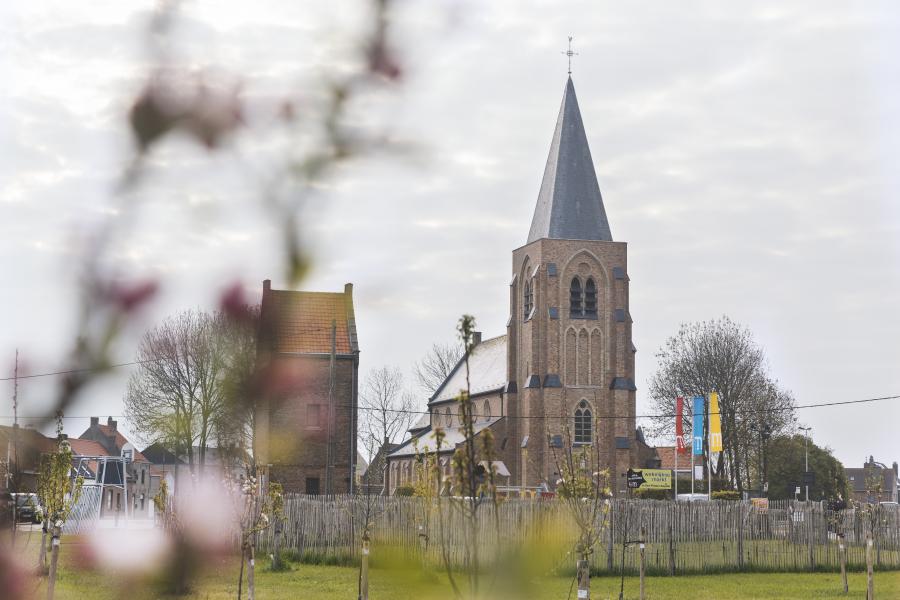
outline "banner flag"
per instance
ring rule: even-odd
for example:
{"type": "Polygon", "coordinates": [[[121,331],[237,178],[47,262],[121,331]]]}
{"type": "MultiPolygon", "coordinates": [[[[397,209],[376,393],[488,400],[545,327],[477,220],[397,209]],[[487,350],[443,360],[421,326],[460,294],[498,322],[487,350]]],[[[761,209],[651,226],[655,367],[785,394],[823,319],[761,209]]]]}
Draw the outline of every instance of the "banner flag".
{"type": "Polygon", "coordinates": [[[676,444],[677,452],[683,454],[688,450],[685,441],[683,429],[683,410],[684,398],[680,396],[676,398],[676,421],[675,425],[676,435],[676,444]]]}
{"type": "Polygon", "coordinates": [[[709,414],[710,442],[710,452],[721,452],[723,449],[723,442],[721,430],[721,421],[719,412],[718,393],[712,391],[709,395],[710,403],[709,414]]]}
{"type": "Polygon", "coordinates": [[[704,435],[703,428],[705,407],[704,396],[695,396],[693,399],[693,429],[692,433],[693,441],[693,455],[703,455],[703,441],[704,435]]]}

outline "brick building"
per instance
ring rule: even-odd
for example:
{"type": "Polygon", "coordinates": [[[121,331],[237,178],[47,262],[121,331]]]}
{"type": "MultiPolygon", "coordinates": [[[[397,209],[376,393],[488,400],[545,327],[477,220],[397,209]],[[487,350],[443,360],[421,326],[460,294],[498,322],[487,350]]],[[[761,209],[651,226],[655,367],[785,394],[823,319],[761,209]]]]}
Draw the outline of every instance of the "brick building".
{"type": "Polygon", "coordinates": [[[898,487],[898,464],[895,460],[891,467],[875,461],[873,456],[870,456],[862,468],[844,468],[847,477],[853,499],[862,503],[897,502],[900,491],[898,487]]]}
{"type": "Polygon", "coordinates": [[[96,451],[100,455],[116,456],[125,458],[126,470],[124,482],[120,464],[111,463],[98,475],[109,487],[105,490],[102,507],[102,514],[124,510],[127,496],[129,514],[148,516],[152,514],[151,509],[152,504],[150,463],[134,445],[117,429],[117,422],[108,416],[106,424],[100,423],[99,417],[91,417],[89,428],[79,438],[92,441],[97,445],[79,445],[72,439],[73,450],[79,453],[79,449],[83,450],[82,455],[92,455],[96,451]],[[104,451],[101,455],[100,448],[104,451]]]}
{"type": "Polygon", "coordinates": [[[255,450],[258,465],[270,465],[271,480],[282,483],[286,491],[313,494],[347,493],[352,491],[356,458],[357,407],[359,354],[351,284],[346,284],[344,293],[303,292],[271,289],[270,280],[265,280],[263,289],[257,359],[264,386],[257,413],[255,450]]]}
{"type": "MultiPolygon", "coordinates": [[[[526,245],[512,251],[512,278],[509,285],[509,318],[506,335],[479,342],[469,357],[471,393],[479,417],[475,433],[491,428],[512,487],[553,489],[558,475],[551,445],[560,445],[566,419],[578,444],[599,445],[602,460],[615,478],[611,485],[615,493],[624,490],[624,473],[630,466],[639,466],[652,455],[635,433],[635,349],[632,342],[626,243],[612,238],[571,77],[568,77],[526,245]]],[[[430,426],[418,434],[420,447],[428,445],[436,425],[446,432],[447,455],[461,439],[455,397],[464,385],[463,361],[429,400],[430,426]]],[[[413,444],[409,441],[391,454],[388,472],[388,491],[412,478],[413,444]]]]}

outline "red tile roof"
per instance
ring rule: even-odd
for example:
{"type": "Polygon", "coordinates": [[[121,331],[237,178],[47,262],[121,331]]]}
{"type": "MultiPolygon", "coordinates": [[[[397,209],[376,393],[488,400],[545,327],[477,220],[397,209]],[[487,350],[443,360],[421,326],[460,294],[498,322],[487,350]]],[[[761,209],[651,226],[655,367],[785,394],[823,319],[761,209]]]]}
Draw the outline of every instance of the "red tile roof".
{"type": "MultiPolygon", "coordinates": [[[[657,446],[655,449],[660,460],[660,469],[675,469],[675,446],[657,446]]],[[[688,451],[678,456],[678,465],[679,471],[684,470],[690,471],[691,459],[689,448],[688,451]]],[[[702,457],[699,456],[694,458],[694,465],[703,464],[702,457]]]]}
{"type": "Polygon", "coordinates": [[[76,438],[69,438],[68,440],[73,452],[77,456],[105,456],[109,454],[102,445],[95,441],[76,438]]]}
{"type": "Polygon", "coordinates": [[[263,297],[262,316],[268,347],[275,352],[321,354],[330,354],[332,347],[332,322],[335,327],[335,353],[347,355],[357,351],[355,325],[351,295],[347,293],[304,292],[276,290],[266,290],[263,297]]]}
{"type": "MultiPolygon", "coordinates": [[[[115,445],[120,450],[127,443],[131,443],[126,437],[117,430],[113,430],[109,425],[99,424],[97,426],[102,433],[107,436],[115,435],[115,445]]],[[[134,444],[130,444],[134,447],[134,451],[133,462],[149,462],[137,449],[134,444]]]]}

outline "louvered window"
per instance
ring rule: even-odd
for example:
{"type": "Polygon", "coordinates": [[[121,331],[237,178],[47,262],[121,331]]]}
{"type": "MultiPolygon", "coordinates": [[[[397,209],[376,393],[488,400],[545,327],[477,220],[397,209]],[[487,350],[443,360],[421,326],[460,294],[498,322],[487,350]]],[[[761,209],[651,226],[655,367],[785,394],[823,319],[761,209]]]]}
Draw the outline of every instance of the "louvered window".
{"type": "Polygon", "coordinates": [[[595,283],[592,278],[588,278],[585,284],[584,291],[584,313],[587,318],[597,318],[597,292],[595,283]]]}
{"type": "Polygon", "coordinates": [[[576,277],[572,279],[570,287],[570,318],[578,318],[584,316],[584,308],[582,296],[582,290],[581,281],[576,277]]]}
{"type": "Polygon", "coordinates": [[[524,285],[523,300],[523,317],[526,321],[530,316],[534,305],[533,290],[533,282],[530,280],[526,280],[524,285]]]}

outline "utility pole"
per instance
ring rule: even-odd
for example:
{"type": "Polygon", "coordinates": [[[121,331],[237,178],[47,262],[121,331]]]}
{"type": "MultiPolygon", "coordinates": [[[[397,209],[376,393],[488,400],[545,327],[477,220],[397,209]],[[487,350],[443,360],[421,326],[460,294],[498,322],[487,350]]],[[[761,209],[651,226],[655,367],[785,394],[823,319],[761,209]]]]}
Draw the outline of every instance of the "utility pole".
{"type": "Polygon", "coordinates": [[[809,432],[811,429],[811,427],[802,427],[802,426],[798,428],[805,432],[805,470],[804,474],[805,492],[805,499],[807,503],[809,500],[809,492],[808,475],[809,470],[808,463],[808,450],[809,432]]]}

